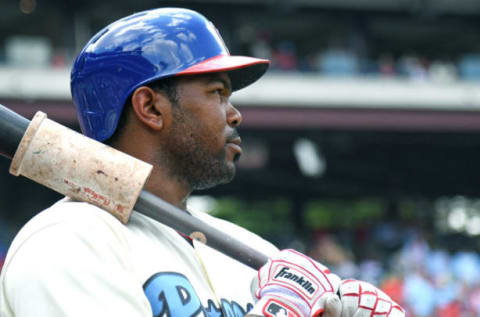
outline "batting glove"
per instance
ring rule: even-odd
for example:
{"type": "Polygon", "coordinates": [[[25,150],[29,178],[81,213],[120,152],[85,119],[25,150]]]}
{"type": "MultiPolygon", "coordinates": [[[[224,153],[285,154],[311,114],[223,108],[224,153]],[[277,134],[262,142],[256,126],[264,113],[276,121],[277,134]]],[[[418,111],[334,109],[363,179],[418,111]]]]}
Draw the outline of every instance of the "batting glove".
{"type": "Polygon", "coordinates": [[[372,317],[376,316],[389,317],[405,317],[405,312],[403,308],[392,300],[389,296],[379,289],[372,285],[366,282],[350,279],[341,282],[339,291],[342,304],[342,310],[341,317],[372,317]]]}
{"type": "MultiPolygon", "coordinates": [[[[338,311],[337,315],[340,317],[340,301],[336,293],[339,287],[341,280],[338,276],[330,272],[328,268],[301,253],[288,249],[280,252],[275,257],[271,259],[258,271],[258,275],[252,282],[252,292],[257,302],[249,314],[254,315],[272,317],[282,316],[287,317],[314,317],[322,315],[326,307],[335,307],[338,311]]],[[[332,315],[328,312],[327,316],[332,315]]]]}

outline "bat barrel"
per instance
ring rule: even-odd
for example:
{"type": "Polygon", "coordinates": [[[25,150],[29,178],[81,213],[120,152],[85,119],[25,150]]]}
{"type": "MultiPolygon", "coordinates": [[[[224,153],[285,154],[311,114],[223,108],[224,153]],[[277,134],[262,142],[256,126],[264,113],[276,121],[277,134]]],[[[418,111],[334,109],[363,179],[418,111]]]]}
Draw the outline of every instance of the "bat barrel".
{"type": "Polygon", "coordinates": [[[4,156],[10,159],[12,159],[21,140],[30,122],[29,120],[0,104],[0,155],[4,156]]]}

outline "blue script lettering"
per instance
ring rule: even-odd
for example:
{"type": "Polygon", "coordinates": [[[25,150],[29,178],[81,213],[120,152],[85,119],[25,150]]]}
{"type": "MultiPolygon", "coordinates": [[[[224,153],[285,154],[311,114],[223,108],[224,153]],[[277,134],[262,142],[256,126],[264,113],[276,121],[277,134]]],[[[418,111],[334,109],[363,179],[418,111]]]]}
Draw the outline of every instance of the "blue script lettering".
{"type": "Polygon", "coordinates": [[[144,285],[144,291],[150,303],[154,317],[165,315],[170,317],[191,316],[199,316],[203,312],[203,316],[207,316],[198,296],[187,278],[180,274],[172,272],[167,272],[163,273],[158,273],[152,276],[144,285]]]}
{"type": "Polygon", "coordinates": [[[222,298],[221,302],[222,308],[226,316],[223,317],[242,317],[246,315],[246,313],[238,303],[234,302],[235,301],[230,302],[222,298]]]}

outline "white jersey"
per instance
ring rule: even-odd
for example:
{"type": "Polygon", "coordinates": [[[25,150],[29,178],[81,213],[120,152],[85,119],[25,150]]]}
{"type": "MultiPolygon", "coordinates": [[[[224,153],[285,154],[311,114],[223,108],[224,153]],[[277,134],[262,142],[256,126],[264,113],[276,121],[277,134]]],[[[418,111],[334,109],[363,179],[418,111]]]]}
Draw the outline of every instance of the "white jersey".
{"type": "MultiPolygon", "coordinates": [[[[194,242],[195,247],[172,229],[134,211],[128,224],[124,225],[106,212],[90,204],[64,199],[39,214],[25,225],[14,240],[9,250],[0,279],[0,315],[4,317],[111,316],[172,316],[239,317],[245,315],[252,305],[253,301],[250,291],[250,283],[256,271],[200,243],[194,242]]],[[[251,245],[269,256],[278,250],[269,243],[245,229],[203,213],[194,213],[195,216],[251,245]]]]}

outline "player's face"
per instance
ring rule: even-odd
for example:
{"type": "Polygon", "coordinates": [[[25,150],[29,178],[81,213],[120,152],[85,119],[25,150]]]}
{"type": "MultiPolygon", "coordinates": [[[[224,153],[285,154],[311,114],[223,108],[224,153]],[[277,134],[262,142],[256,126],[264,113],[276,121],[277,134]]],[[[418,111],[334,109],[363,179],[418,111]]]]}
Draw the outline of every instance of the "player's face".
{"type": "Polygon", "coordinates": [[[175,165],[175,174],[188,181],[192,189],[203,189],[231,181],[235,174],[235,163],[241,155],[240,138],[236,130],[242,119],[240,114],[229,101],[231,90],[230,78],[224,73],[185,77],[179,78],[177,88],[178,104],[172,106],[173,120],[171,131],[168,140],[168,149],[173,160],[171,165],[175,165]]]}

